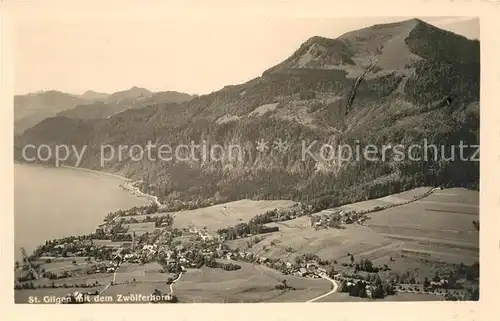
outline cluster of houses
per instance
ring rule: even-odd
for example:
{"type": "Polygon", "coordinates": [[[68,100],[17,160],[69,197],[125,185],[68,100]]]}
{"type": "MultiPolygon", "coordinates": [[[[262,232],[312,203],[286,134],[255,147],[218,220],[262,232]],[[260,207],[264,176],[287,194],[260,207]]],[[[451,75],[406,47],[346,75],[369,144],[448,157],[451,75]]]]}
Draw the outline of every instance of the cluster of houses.
{"type": "Polygon", "coordinates": [[[354,211],[336,210],[324,210],[317,215],[311,216],[311,227],[314,227],[315,229],[326,228],[339,228],[341,225],[354,223],[361,224],[366,220],[366,216],[358,213],[354,211]]]}
{"type": "Polygon", "coordinates": [[[440,279],[439,281],[430,281],[430,287],[433,288],[442,288],[447,286],[448,284],[448,280],[444,279],[440,279]]]}
{"type": "Polygon", "coordinates": [[[164,243],[164,237],[160,236],[154,244],[150,244],[144,245],[133,253],[127,254],[123,256],[123,260],[129,262],[137,262],[140,257],[146,257],[146,261],[161,257],[167,268],[174,268],[175,266],[188,267],[196,267],[199,263],[201,259],[207,259],[216,258],[229,260],[250,262],[265,265],[271,268],[277,268],[286,274],[293,274],[304,277],[317,278],[322,274],[327,274],[326,269],[318,265],[316,261],[310,261],[302,263],[293,263],[265,257],[258,257],[253,253],[249,251],[231,250],[223,245],[223,240],[217,236],[212,236],[204,229],[199,229],[193,226],[189,226],[188,232],[199,237],[198,241],[192,240],[186,245],[177,245],[173,246],[164,243]]]}
{"type": "Polygon", "coordinates": [[[55,244],[53,243],[49,245],[46,244],[45,246],[44,252],[40,253],[40,257],[47,258],[54,258],[60,256],[72,257],[73,256],[86,256],[89,251],[93,251],[95,248],[93,245],[91,240],[87,239],[81,239],[75,238],[73,239],[67,238],[56,241],[59,243],[55,244]]]}
{"type": "MultiPolygon", "coordinates": [[[[375,293],[375,286],[374,286],[369,283],[365,281],[360,281],[363,283],[367,299],[368,298],[376,298],[375,293]]],[[[357,284],[351,281],[347,281],[347,283],[346,283],[348,288],[355,287],[356,285],[357,284]]]]}
{"type": "MultiPolygon", "coordinates": [[[[310,262],[301,263],[301,267],[300,267],[292,273],[295,275],[303,277],[314,278],[318,278],[322,276],[320,275],[326,275],[327,273],[326,269],[322,267],[318,266],[318,264],[314,261],[310,262]]],[[[286,262],[288,268],[289,265],[293,271],[293,266],[290,262],[286,262]]]]}
{"type": "Polygon", "coordinates": [[[289,275],[294,275],[303,277],[314,278],[319,278],[323,275],[327,275],[327,270],[321,266],[314,260],[306,262],[297,263],[287,262],[277,259],[272,259],[265,257],[255,257],[253,253],[248,251],[247,252],[239,251],[240,252],[232,251],[228,251],[223,258],[230,260],[240,260],[249,262],[253,262],[259,264],[267,266],[267,267],[279,270],[283,273],[289,275]]]}
{"type": "Polygon", "coordinates": [[[206,229],[199,229],[194,226],[190,225],[188,229],[188,232],[194,234],[198,234],[196,235],[200,236],[203,241],[210,241],[214,239],[214,236],[210,235],[206,229]]]}
{"type": "MultiPolygon", "coordinates": [[[[156,230],[145,239],[141,237],[142,241],[137,241],[134,229],[132,241],[112,242],[101,242],[103,246],[112,250],[112,257],[119,257],[120,261],[116,263],[111,260],[109,264],[100,264],[91,270],[96,273],[114,272],[120,262],[141,263],[159,261],[167,267],[196,267],[208,259],[223,259],[256,263],[265,265],[279,270],[286,274],[292,274],[304,277],[316,278],[328,272],[314,261],[296,263],[286,262],[282,260],[259,257],[250,251],[230,250],[224,243],[224,238],[219,235],[212,235],[205,229],[201,229],[190,225],[188,229],[182,229],[191,236],[189,242],[183,244],[175,237],[180,236],[168,229],[156,230]]],[[[315,218],[314,227],[320,227],[325,226],[330,227],[338,222],[346,224],[361,221],[356,213],[345,211],[327,212],[323,211],[323,215],[311,216],[315,218]]],[[[120,224],[113,219],[100,227],[104,233],[110,233],[114,225],[120,224]]],[[[273,232],[280,229],[276,226],[264,226],[263,232],[273,232]]],[[[128,224],[122,224],[128,228],[128,224]]]]}
{"type": "Polygon", "coordinates": [[[133,263],[138,263],[140,262],[139,257],[137,254],[138,253],[128,253],[123,256],[123,260],[126,262],[133,263]]]}
{"type": "Polygon", "coordinates": [[[323,274],[327,273],[326,269],[322,267],[314,260],[305,262],[297,263],[285,262],[278,259],[272,259],[265,257],[259,257],[250,251],[232,250],[223,245],[223,238],[211,235],[206,230],[190,226],[187,230],[187,232],[198,237],[198,241],[192,240],[187,244],[184,245],[180,244],[174,245],[165,243],[166,235],[164,234],[160,235],[153,244],[145,244],[138,248],[132,253],[126,254],[122,257],[123,261],[133,263],[139,262],[141,257],[145,261],[152,261],[159,258],[165,263],[167,269],[173,268],[177,266],[186,267],[196,267],[201,260],[214,258],[248,262],[260,264],[277,269],[286,274],[291,274],[303,277],[318,278],[323,274]]]}
{"type": "MultiPolygon", "coordinates": [[[[105,260],[91,266],[87,270],[87,274],[98,273],[114,273],[121,262],[136,263],[143,263],[157,261],[162,262],[167,269],[171,266],[173,271],[179,267],[197,267],[207,259],[223,259],[261,264],[277,269],[286,274],[294,274],[299,276],[316,278],[327,271],[314,262],[300,263],[291,263],[280,260],[257,256],[252,252],[229,249],[224,243],[224,239],[218,235],[212,235],[205,229],[191,226],[184,231],[190,234],[189,242],[181,242],[172,231],[167,229],[150,234],[148,241],[144,240],[140,242],[136,241],[135,232],[132,242],[127,241],[119,242],[108,242],[100,241],[99,244],[110,251],[110,255],[105,260]],[[153,234],[158,237],[153,238],[153,234]],[[110,260],[111,256],[115,258],[110,260]]],[[[110,222],[102,229],[109,229],[114,222],[110,222]]],[[[55,247],[65,247],[65,244],[59,244],[55,247]]]]}
{"type": "Polygon", "coordinates": [[[106,262],[101,262],[97,264],[91,266],[87,268],[87,274],[102,273],[114,273],[119,266],[120,262],[118,261],[108,261],[106,262]]]}

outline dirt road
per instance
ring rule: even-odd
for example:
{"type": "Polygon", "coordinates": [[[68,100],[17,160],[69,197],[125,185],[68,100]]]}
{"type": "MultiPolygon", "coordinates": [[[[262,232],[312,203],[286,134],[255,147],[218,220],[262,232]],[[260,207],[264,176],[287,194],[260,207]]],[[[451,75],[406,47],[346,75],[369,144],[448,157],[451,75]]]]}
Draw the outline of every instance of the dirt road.
{"type": "Polygon", "coordinates": [[[170,291],[169,294],[172,295],[174,291],[173,289],[173,285],[179,280],[180,280],[181,277],[183,272],[180,272],[177,278],[174,280],[172,282],[169,286],[170,287],[170,291]]]}
{"type": "Polygon", "coordinates": [[[332,279],[325,275],[321,275],[321,277],[331,282],[333,286],[332,290],[324,294],[314,298],[307,301],[305,303],[314,302],[323,298],[327,296],[336,292],[338,288],[338,285],[336,281],[332,279]]]}

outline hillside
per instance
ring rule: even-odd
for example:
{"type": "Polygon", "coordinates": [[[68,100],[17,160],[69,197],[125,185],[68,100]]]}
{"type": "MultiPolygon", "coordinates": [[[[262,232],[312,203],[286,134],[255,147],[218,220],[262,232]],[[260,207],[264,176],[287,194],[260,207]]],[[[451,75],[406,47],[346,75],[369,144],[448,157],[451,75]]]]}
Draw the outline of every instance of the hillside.
{"type": "Polygon", "coordinates": [[[83,95],[82,93],[81,97],[87,100],[92,101],[103,101],[107,99],[110,95],[106,93],[104,93],[96,92],[92,90],[87,90],[83,95]]]}
{"type": "Polygon", "coordinates": [[[24,95],[16,95],[14,98],[14,127],[15,133],[20,133],[36,124],[47,117],[55,116],[59,112],[72,108],[79,104],[83,104],[87,101],[85,98],[77,97],[69,94],[56,91],[44,91],[46,92],[35,93],[24,95]]]}
{"type": "Polygon", "coordinates": [[[132,88],[114,93],[107,99],[110,101],[119,101],[123,100],[130,99],[144,98],[152,96],[152,92],[144,88],[140,88],[135,86],[132,88]]]}
{"type": "Polygon", "coordinates": [[[126,91],[118,92],[108,96],[103,100],[99,100],[89,104],[79,105],[74,108],[60,112],[57,116],[79,119],[102,119],[116,114],[128,109],[139,108],[160,103],[179,103],[187,101],[193,97],[188,94],[172,91],[159,92],[153,93],[145,89],[134,87],[126,91]]]}
{"type": "Polygon", "coordinates": [[[101,93],[90,90],[81,95],[76,95],[55,91],[48,91],[23,95],[16,95],[14,98],[14,130],[17,135],[48,117],[61,116],[79,119],[96,119],[105,118],[130,108],[138,108],[159,103],[184,102],[192,98],[189,94],[171,91],[158,92],[154,93],[143,88],[133,87],[127,90],[121,91],[111,94],[101,93]]]}
{"type": "MultiPolygon", "coordinates": [[[[313,36],[285,61],[265,71],[262,76],[240,85],[228,86],[212,94],[196,97],[186,102],[158,104],[145,108],[127,110],[108,119],[94,120],[71,119],[66,117],[48,118],[16,139],[16,156],[20,159],[20,149],[25,143],[83,145],[88,146],[81,166],[114,172],[145,181],[146,188],[164,201],[193,200],[199,205],[243,198],[276,199],[291,199],[310,202],[319,209],[389,194],[421,185],[437,185],[477,187],[479,176],[479,162],[431,160],[421,161],[386,159],[375,161],[361,159],[341,163],[336,160],[301,159],[302,142],[318,140],[316,152],[321,144],[361,146],[372,143],[376,146],[419,143],[424,139],[433,144],[445,146],[447,156],[452,144],[479,144],[479,43],[440,29],[416,19],[390,24],[378,25],[348,33],[335,39],[313,36]],[[134,161],[128,156],[110,161],[100,168],[99,149],[100,144],[146,146],[148,141],[174,146],[191,142],[224,145],[237,144],[243,148],[243,158],[203,162],[194,159],[187,161],[134,161]],[[284,155],[271,148],[263,156],[255,148],[255,142],[263,138],[271,143],[278,138],[286,140],[291,148],[284,155]],[[352,106],[346,110],[346,104],[356,79],[374,61],[378,62],[357,88],[352,106]]],[[[474,151],[467,149],[463,155],[471,155],[474,151]]],[[[69,159],[67,164],[74,164],[74,159],[69,159]]]]}

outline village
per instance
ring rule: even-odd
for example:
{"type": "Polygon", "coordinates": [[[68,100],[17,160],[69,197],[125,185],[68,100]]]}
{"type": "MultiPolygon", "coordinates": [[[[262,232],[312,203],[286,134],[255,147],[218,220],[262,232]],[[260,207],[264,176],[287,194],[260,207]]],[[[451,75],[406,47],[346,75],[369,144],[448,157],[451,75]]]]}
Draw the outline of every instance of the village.
{"type": "MultiPolygon", "coordinates": [[[[126,215],[132,212],[121,211],[108,216],[93,234],[77,237],[69,237],[57,240],[48,241],[34,252],[28,261],[50,262],[58,257],[62,258],[83,257],[88,264],[85,269],[77,269],[73,271],[53,272],[44,270],[41,264],[33,264],[39,271],[39,276],[52,280],[52,286],[57,287],[53,281],[66,279],[80,275],[90,275],[104,273],[114,274],[123,263],[142,265],[152,262],[159,262],[163,267],[165,273],[171,273],[174,279],[182,272],[186,272],[188,268],[199,268],[204,265],[208,267],[230,270],[239,269],[238,261],[260,264],[280,271],[285,274],[311,278],[320,278],[327,275],[327,269],[323,267],[314,259],[308,260],[296,259],[294,263],[257,255],[249,251],[241,251],[232,249],[225,243],[226,239],[225,235],[212,234],[205,228],[198,228],[194,226],[183,229],[172,228],[173,219],[170,215],[153,217],[147,215],[140,220],[135,219],[133,215],[126,215]],[[230,263],[221,263],[216,260],[224,260],[230,263]]],[[[30,288],[28,281],[35,279],[34,275],[28,273],[17,280],[16,289],[30,288]]],[[[134,209],[135,214],[151,214],[156,208],[154,204],[140,209],[134,209]]],[[[325,216],[316,221],[313,227],[318,228],[330,221],[325,216]]],[[[277,230],[277,228],[268,228],[267,232],[277,230]]],[[[263,228],[261,232],[265,233],[267,229],[263,228]]]]}
{"type": "MultiPolygon", "coordinates": [[[[347,292],[352,296],[380,298],[399,292],[423,292],[445,296],[446,292],[436,291],[447,287],[446,280],[438,279],[423,282],[424,289],[416,281],[410,282],[406,288],[393,280],[389,282],[374,276],[360,276],[358,271],[376,272],[387,270],[387,266],[383,267],[375,267],[363,261],[356,263],[351,255],[347,252],[345,261],[341,264],[323,259],[313,254],[305,254],[294,256],[289,260],[269,256],[259,255],[248,249],[242,250],[228,245],[228,240],[245,239],[279,231],[279,227],[268,224],[287,220],[307,215],[310,219],[310,228],[319,231],[325,229],[345,229],[348,224],[362,224],[368,219],[368,215],[346,210],[328,210],[313,214],[310,208],[298,205],[287,209],[275,209],[256,216],[246,223],[243,222],[214,232],[191,224],[182,228],[174,227],[174,215],[168,214],[157,215],[158,208],[156,204],[109,214],[93,234],[48,241],[38,248],[28,260],[37,272],[38,276],[53,281],[48,287],[58,287],[55,281],[86,275],[90,276],[105,273],[115,276],[122,265],[140,266],[154,262],[158,263],[162,268],[160,272],[170,274],[165,284],[171,284],[189,270],[204,267],[233,271],[241,268],[239,261],[267,267],[278,271],[285,275],[314,279],[323,278],[339,286],[341,292],[347,292]],[[85,268],[59,272],[45,271],[42,262],[49,262],[57,258],[85,258],[86,264],[85,268]]],[[[17,278],[15,289],[31,289],[36,287],[30,282],[38,277],[30,272],[17,278]]],[[[75,297],[97,295],[95,291],[86,293],[70,293],[68,302],[76,302],[75,297]]],[[[90,287],[98,284],[66,284],[62,287],[90,287]]],[[[176,302],[175,296],[171,293],[161,299],[166,302],[176,302]]],[[[105,288],[116,285],[114,278],[105,288]]],[[[126,282],[137,282],[134,278],[126,282]]]]}

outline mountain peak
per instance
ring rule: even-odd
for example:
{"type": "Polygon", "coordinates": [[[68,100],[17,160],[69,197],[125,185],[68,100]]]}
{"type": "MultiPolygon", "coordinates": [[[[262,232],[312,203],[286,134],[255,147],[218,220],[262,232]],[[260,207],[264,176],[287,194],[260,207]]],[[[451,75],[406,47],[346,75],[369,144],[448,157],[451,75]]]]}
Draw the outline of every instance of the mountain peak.
{"type": "Polygon", "coordinates": [[[86,90],[81,97],[88,100],[104,100],[108,98],[109,96],[110,95],[106,93],[102,93],[91,90],[86,90]]]}
{"type": "Polygon", "coordinates": [[[132,93],[147,94],[151,94],[152,92],[142,87],[134,86],[129,89],[122,92],[127,92],[127,91],[132,93]]]}
{"type": "Polygon", "coordinates": [[[86,91],[85,91],[83,95],[87,95],[98,94],[102,94],[93,90],[88,90],[86,91]]]}
{"type": "Polygon", "coordinates": [[[152,96],[153,94],[152,92],[144,88],[136,86],[134,86],[129,89],[113,93],[109,98],[112,100],[134,99],[135,99],[143,97],[143,98],[152,96]]]}
{"type": "MultiPolygon", "coordinates": [[[[419,19],[414,18],[397,22],[384,24],[378,24],[346,33],[334,39],[317,36],[313,36],[303,43],[298,50],[282,63],[270,69],[266,73],[290,69],[331,69],[344,70],[349,77],[357,77],[375,60],[377,60],[377,71],[408,73],[417,61],[428,58],[430,52],[434,55],[444,50],[447,54],[444,60],[454,59],[454,50],[447,49],[437,42],[451,43],[458,48],[470,46],[466,38],[438,28],[419,19]]],[[[470,60],[476,58],[467,56],[463,59],[470,60]]],[[[464,54],[460,53],[461,57],[456,59],[461,59],[464,54]]],[[[475,52],[473,49],[468,52],[475,52]]]]}

